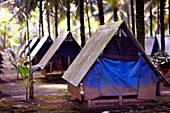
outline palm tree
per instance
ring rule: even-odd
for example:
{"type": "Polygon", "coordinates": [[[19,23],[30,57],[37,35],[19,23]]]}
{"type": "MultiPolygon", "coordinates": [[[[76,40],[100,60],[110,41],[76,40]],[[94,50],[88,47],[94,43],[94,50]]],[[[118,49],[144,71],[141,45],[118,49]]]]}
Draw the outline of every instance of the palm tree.
{"type": "Polygon", "coordinates": [[[143,48],[145,47],[144,42],[145,33],[144,22],[144,0],[136,0],[136,20],[137,34],[137,38],[139,42],[143,48]]]}
{"type": "Polygon", "coordinates": [[[150,7],[150,36],[152,37],[153,36],[152,33],[152,4],[150,7]]]}
{"type": "Polygon", "coordinates": [[[168,20],[169,24],[169,35],[170,33],[170,0],[169,1],[169,8],[168,6],[169,14],[169,22],[168,20]]]}
{"type": "Polygon", "coordinates": [[[70,2],[71,1],[67,0],[67,31],[70,31],[70,2]]]}
{"type": "Polygon", "coordinates": [[[134,37],[135,35],[135,25],[134,14],[133,1],[134,0],[131,0],[131,13],[132,25],[132,30],[134,37]]]}
{"type": "Polygon", "coordinates": [[[160,3],[160,15],[161,29],[161,51],[165,51],[165,37],[164,30],[165,32],[164,25],[164,10],[165,4],[165,0],[161,0],[160,3]]]}
{"type": "MultiPolygon", "coordinates": [[[[1,52],[0,53],[0,69],[3,68],[2,64],[3,58],[1,52]]],[[[1,69],[0,72],[1,73],[2,73],[1,69]]]]}
{"type": "Polygon", "coordinates": [[[84,7],[83,9],[84,5],[84,0],[79,0],[80,10],[80,21],[81,27],[80,25],[81,37],[81,46],[84,47],[85,43],[85,34],[84,21],[84,7]]]}
{"type": "Polygon", "coordinates": [[[55,1],[55,33],[57,39],[58,33],[58,5],[55,1]]]}
{"type": "Polygon", "coordinates": [[[46,14],[48,27],[48,35],[51,36],[50,31],[50,7],[48,3],[50,2],[47,0],[46,1],[45,5],[46,3],[46,14]]]}
{"type": "Polygon", "coordinates": [[[86,11],[88,24],[89,31],[89,35],[91,38],[91,32],[90,19],[89,15],[88,8],[89,1],[87,0],[86,1],[86,11]]]}
{"type": "Polygon", "coordinates": [[[103,4],[102,0],[97,0],[98,4],[99,13],[99,17],[100,25],[104,25],[104,17],[103,8],[103,4]]]}
{"type": "Polygon", "coordinates": [[[118,21],[118,16],[117,11],[118,13],[118,6],[117,8],[118,2],[118,0],[113,0],[113,9],[114,21],[118,21]]]}
{"type": "Polygon", "coordinates": [[[42,35],[42,37],[44,36],[44,30],[43,30],[43,11],[42,11],[42,2],[43,0],[40,0],[40,6],[39,6],[39,10],[40,10],[40,17],[39,17],[40,19],[39,19],[39,38],[40,38],[40,36],[42,35]],[[42,34],[41,33],[42,33],[42,34]]]}

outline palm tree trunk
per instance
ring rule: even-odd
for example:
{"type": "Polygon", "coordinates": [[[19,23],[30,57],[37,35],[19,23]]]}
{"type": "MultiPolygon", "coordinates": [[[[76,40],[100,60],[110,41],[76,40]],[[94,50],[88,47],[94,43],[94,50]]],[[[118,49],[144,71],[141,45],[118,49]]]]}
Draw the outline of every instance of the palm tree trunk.
{"type": "Polygon", "coordinates": [[[157,27],[158,25],[157,30],[157,34],[159,34],[160,27],[160,23],[159,18],[160,20],[159,10],[160,8],[158,3],[157,14],[157,27]]]}
{"type": "Polygon", "coordinates": [[[144,43],[145,45],[144,40],[145,35],[144,20],[144,0],[136,0],[136,19],[137,33],[137,38],[142,47],[145,48],[145,46],[144,43]]]}
{"type": "Polygon", "coordinates": [[[164,10],[165,0],[161,0],[160,5],[160,15],[161,19],[160,17],[161,27],[161,50],[164,51],[165,51],[165,37],[164,30],[165,32],[164,25],[164,10]]]}
{"type": "Polygon", "coordinates": [[[168,6],[169,12],[169,22],[168,20],[169,24],[169,35],[170,33],[170,0],[169,1],[169,8],[168,6]]]}
{"type": "Polygon", "coordinates": [[[113,13],[114,11],[113,16],[114,14],[114,20],[115,22],[118,21],[118,14],[117,13],[118,9],[119,8],[115,7],[113,13]]]}
{"type": "Polygon", "coordinates": [[[6,30],[6,25],[5,23],[4,29],[4,33],[3,46],[3,50],[5,50],[6,46],[6,39],[7,33],[6,32],[7,28],[6,30]]]}
{"type": "Polygon", "coordinates": [[[71,1],[67,0],[67,31],[70,31],[70,2],[71,1]]]}
{"type": "Polygon", "coordinates": [[[39,36],[43,35],[41,36],[43,37],[44,36],[43,25],[43,17],[42,4],[42,0],[40,0],[40,8],[39,6],[40,13],[40,18],[39,16],[40,20],[39,18],[40,21],[39,26],[39,36]]]}
{"type": "Polygon", "coordinates": [[[57,39],[58,33],[58,6],[56,2],[55,7],[55,33],[57,39]]]}
{"type": "Polygon", "coordinates": [[[48,0],[46,0],[46,5],[47,17],[48,30],[48,33],[51,38],[50,31],[50,22],[49,11],[48,0]]]}
{"type": "Polygon", "coordinates": [[[150,6],[150,36],[152,37],[153,36],[152,31],[152,6],[150,6]]]}
{"type": "Polygon", "coordinates": [[[90,7],[91,15],[93,13],[93,9],[92,4],[93,6],[93,0],[90,0],[90,7]]]}
{"type": "Polygon", "coordinates": [[[91,31],[90,20],[88,10],[88,4],[87,0],[86,1],[86,11],[88,23],[89,33],[90,38],[91,36],[91,31]]]}
{"type": "Polygon", "coordinates": [[[102,0],[97,0],[98,4],[99,13],[99,17],[100,25],[104,25],[104,17],[103,8],[103,4],[102,0]]]}
{"type": "Polygon", "coordinates": [[[84,0],[79,0],[80,4],[80,24],[81,24],[80,28],[81,32],[80,31],[81,37],[81,46],[84,47],[85,43],[85,34],[84,21],[84,7],[83,9],[84,5],[84,0]]]}
{"type": "Polygon", "coordinates": [[[131,12],[132,24],[132,30],[134,37],[135,35],[135,27],[134,14],[133,1],[134,0],[131,0],[131,12]]]}
{"type": "Polygon", "coordinates": [[[130,22],[130,18],[129,11],[126,12],[127,14],[128,25],[129,29],[131,29],[130,22]]]}

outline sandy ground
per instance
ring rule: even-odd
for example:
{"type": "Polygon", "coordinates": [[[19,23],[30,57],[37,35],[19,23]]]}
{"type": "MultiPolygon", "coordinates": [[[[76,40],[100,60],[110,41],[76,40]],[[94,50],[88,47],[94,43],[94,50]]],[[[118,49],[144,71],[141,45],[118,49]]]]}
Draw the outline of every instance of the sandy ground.
{"type": "Polygon", "coordinates": [[[35,98],[27,101],[25,101],[25,88],[20,75],[20,80],[16,80],[16,72],[12,66],[8,61],[8,59],[9,55],[3,53],[4,58],[3,65],[4,69],[0,69],[4,72],[0,74],[0,78],[2,79],[0,82],[0,112],[4,113],[22,113],[20,112],[27,113],[47,113],[45,112],[54,113],[69,113],[73,112],[74,113],[83,112],[85,113],[92,112],[90,113],[107,111],[112,112],[143,112],[141,113],[148,112],[170,112],[170,87],[164,87],[162,84],[161,90],[161,94],[162,95],[157,98],[157,102],[151,104],[143,105],[125,105],[121,106],[117,105],[112,107],[106,108],[102,107],[98,108],[87,108],[87,105],[79,101],[75,98],[71,96],[71,94],[67,92],[67,86],[65,81],[61,79],[58,79],[48,80],[44,78],[38,70],[34,75],[34,79],[36,82],[34,85],[34,94],[35,98]]]}

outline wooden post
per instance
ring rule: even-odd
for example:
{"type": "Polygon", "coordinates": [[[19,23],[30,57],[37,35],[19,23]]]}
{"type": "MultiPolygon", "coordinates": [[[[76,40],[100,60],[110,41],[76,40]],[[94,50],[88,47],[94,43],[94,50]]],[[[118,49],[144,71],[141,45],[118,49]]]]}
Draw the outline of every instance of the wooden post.
{"type": "Polygon", "coordinates": [[[91,100],[88,100],[88,108],[91,107],[91,100]]]}
{"type": "Polygon", "coordinates": [[[35,66],[37,63],[37,57],[35,55],[35,66]]]}
{"type": "Polygon", "coordinates": [[[42,76],[43,74],[46,78],[47,77],[46,73],[46,69],[44,68],[45,69],[41,69],[42,76]]]}
{"type": "Polygon", "coordinates": [[[50,79],[52,79],[52,62],[50,62],[50,79]]]}
{"type": "Polygon", "coordinates": [[[119,96],[119,105],[122,105],[122,96],[119,96]]]}
{"type": "Polygon", "coordinates": [[[68,67],[69,67],[71,63],[70,62],[70,57],[68,57],[68,67]]]}
{"type": "Polygon", "coordinates": [[[63,69],[63,65],[62,58],[64,57],[60,56],[61,60],[61,70],[62,76],[64,74],[63,69]]]}

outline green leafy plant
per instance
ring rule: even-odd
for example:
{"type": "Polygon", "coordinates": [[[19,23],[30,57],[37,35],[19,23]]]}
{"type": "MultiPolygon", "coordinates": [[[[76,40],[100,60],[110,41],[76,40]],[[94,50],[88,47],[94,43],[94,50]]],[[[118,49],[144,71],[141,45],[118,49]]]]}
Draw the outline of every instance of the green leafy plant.
{"type": "Polygon", "coordinates": [[[33,75],[33,74],[37,69],[41,67],[41,65],[36,65],[32,68],[29,68],[25,66],[19,65],[17,65],[13,63],[12,64],[19,72],[22,77],[26,90],[26,100],[28,100],[29,88],[30,87],[36,82],[34,80],[30,80],[30,79],[33,75]]]}
{"type": "Polygon", "coordinates": [[[33,74],[36,70],[42,66],[43,65],[35,65],[34,67],[30,68],[29,68],[26,66],[23,65],[27,62],[26,58],[28,57],[21,58],[23,57],[18,57],[12,49],[8,49],[8,52],[11,54],[12,58],[11,60],[11,58],[9,59],[11,63],[15,68],[17,71],[17,78],[18,80],[18,75],[20,74],[23,80],[26,90],[26,100],[28,100],[29,88],[29,87],[33,87],[32,86],[35,82],[35,81],[30,79],[33,75],[33,74]]]}
{"type": "Polygon", "coordinates": [[[170,56],[166,53],[168,52],[163,52],[165,51],[161,52],[158,52],[154,54],[153,59],[154,64],[159,68],[170,68],[170,56]]]}
{"type": "MultiPolygon", "coordinates": [[[[23,57],[19,57],[19,55],[17,54],[19,50],[18,50],[16,54],[12,49],[8,48],[10,49],[7,49],[7,52],[9,52],[11,56],[11,58],[9,58],[9,61],[14,64],[19,65],[23,65],[27,62],[26,58],[27,60],[27,56],[23,57]]],[[[16,68],[17,74],[17,81],[19,78],[19,72],[16,68]]]]}

